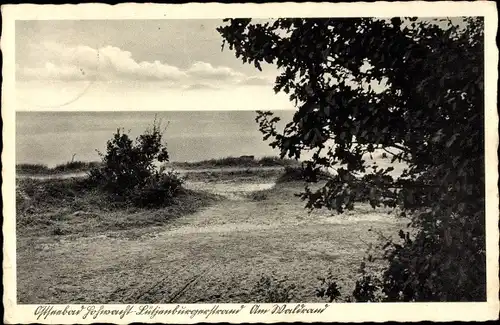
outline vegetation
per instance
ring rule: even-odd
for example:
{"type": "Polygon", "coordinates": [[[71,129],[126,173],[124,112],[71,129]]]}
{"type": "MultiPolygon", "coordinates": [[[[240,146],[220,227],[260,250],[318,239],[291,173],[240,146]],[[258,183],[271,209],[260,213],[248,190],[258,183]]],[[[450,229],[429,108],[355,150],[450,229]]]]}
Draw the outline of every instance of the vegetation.
{"type": "Polygon", "coordinates": [[[264,63],[274,64],[281,70],[274,87],[275,92],[285,92],[297,107],[296,114],[281,133],[275,125],[280,120],[270,112],[259,112],[256,120],[265,139],[272,138],[271,145],[280,149],[282,158],[298,159],[304,150],[314,150],[314,155],[306,164],[306,172],[311,178],[324,168],[337,167],[337,173],[319,191],[306,190],[302,195],[307,207],[313,209],[324,207],[341,212],[353,209],[361,191],[368,194],[373,209],[382,206],[401,209],[401,215],[411,217],[410,229],[400,230],[400,241],[390,239],[383,243],[381,258],[387,262],[387,268],[380,274],[371,273],[367,263],[353,291],[354,299],[365,301],[484,301],[486,292],[484,166],[483,20],[479,16],[450,21],[426,21],[410,18],[383,20],[370,18],[342,19],[278,19],[274,22],[254,23],[249,19],[225,19],[226,25],[217,28],[223,38],[222,48],[227,44],[243,62],[253,64],[259,71],[264,63]],[[391,179],[386,177],[392,168],[380,168],[363,160],[364,154],[371,154],[381,149],[395,162],[404,162],[408,166],[399,178],[391,179]]]}
{"type": "Polygon", "coordinates": [[[118,129],[111,140],[107,141],[107,148],[105,153],[99,152],[103,163],[97,168],[92,169],[89,174],[89,181],[96,184],[119,201],[130,201],[139,206],[159,206],[171,203],[172,198],[176,196],[182,189],[183,180],[176,173],[157,168],[158,164],[168,162],[169,157],[166,145],[162,142],[163,132],[161,128],[161,122],[157,123],[156,119],[152,126],[133,141],[123,130],[118,129]]]}
{"type": "Polygon", "coordinates": [[[218,159],[214,159],[206,160],[195,162],[178,162],[170,163],[175,167],[188,169],[197,168],[204,168],[229,167],[268,167],[291,166],[300,164],[296,160],[290,159],[282,159],[279,157],[275,157],[269,156],[256,159],[250,156],[243,156],[239,157],[226,157],[218,159]]]}
{"type": "Polygon", "coordinates": [[[343,295],[349,295],[349,289],[355,285],[353,272],[361,262],[368,243],[376,241],[366,229],[370,227],[389,236],[404,224],[397,219],[385,217],[385,210],[374,213],[367,204],[354,211],[349,211],[338,219],[331,217],[329,211],[319,210],[308,213],[294,195],[302,190],[304,182],[288,182],[260,189],[253,184],[273,181],[283,170],[275,170],[275,176],[263,180],[247,179],[245,174],[228,176],[220,171],[222,180],[215,184],[203,180],[175,196],[171,204],[155,208],[142,208],[128,202],[116,201],[99,188],[85,184],[84,179],[53,179],[47,180],[20,178],[17,183],[18,193],[17,233],[18,299],[23,303],[113,303],[168,303],[172,297],[194,278],[199,279],[187,287],[176,303],[220,303],[278,301],[298,301],[321,302],[314,292],[318,274],[326,274],[333,263],[339,267],[335,272],[343,295]],[[34,281],[42,282],[42,288],[30,285],[34,281]],[[262,275],[269,275],[272,281],[268,284],[262,275]],[[122,281],[115,282],[118,273],[122,281]],[[247,184],[252,190],[244,191],[247,184]],[[79,283],[75,287],[67,283],[79,283]],[[138,272],[144,276],[137,278],[138,272]]]}
{"type": "Polygon", "coordinates": [[[182,187],[183,179],[173,172],[167,172],[154,166],[168,161],[168,151],[162,141],[161,124],[156,122],[133,142],[126,133],[119,129],[107,143],[107,153],[100,153],[103,162],[95,163],[71,162],[51,168],[44,165],[17,165],[18,170],[31,174],[46,174],[50,175],[70,171],[87,171],[89,177],[36,179],[30,178],[18,179],[16,194],[17,225],[20,234],[24,235],[28,234],[63,235],[77,233],[82,234],[139,228],[146,226],[159,225],[172,218],[192,212],[216,199],[215,195],[187,190],[182,187]],[[154,213],[134,208],[157,208],[154,213]]]}
{"type": "MultiPolygon", "coordinates": [[[[116,298],[137,303],[141,288],[150,293],[147,299],[157,302],[168,297],[166,285],[181,288],[201,275],[207,277],[182,298],[191,302],[197,299],[233,301],[241,297],[267,302],[287,302],[299,297],[309,297],[312,274],[319,273],[341,260],[343,269],[322,278],[316,296],[333,301],[424,301],[485,300],[483,113],[482,19],[468,18],[460,25],[438,26],[413,19],[390,19],[279,19],[275,23],[257,24],[245,19],[232,19],[218,30],[237,56],[259,68],[263,61],[279,65],[282,72],[276,81],[275,90],[288,93],[297,106],[297,113],[281,133],[276,128],[277,118],[269,112],[260,112],[257,117],[260,129],[281,152],[281,160],[243,157],[204,162],[209,167],[248,164],[248,170],[231,172],[217,177],[254,176],[249,167],[295,162],[304,150],[316,151],[303,168],[285,165],[285,173],[274,188],[237,196],[237,200],[222,200],[207,213],[191,213],[214,198],[210,195],[183,189],[182,179],[155,167],[170,160],[160,127],[156,125],[133,141],[122,129],[109,141],[101,163],[93,168],[88,179],[47,180],[21,179],[17,185],[18,273],[20,302],[87,300],[108,302],[116,298]],[[190,217],[177,224],[176,234],[132,242],[109,239],[110,232],[158,225],[187,212],[190,217]],[[362,159],[381,150],[394,161],[406,162],[405,173],[394,178],[389,175],[391,168],[380,168],[362,159]],[[384,212],[393,209],[410,218],[410,227],[404,230],[399,222],[371,212],[372,207],[384,212]],[[56,236],[74,234],[94,234],[102,232],[108,236],[86,240],[54,243],[56,236]],[[267,272],[273,268],[292,277],[297,287],[271,277],[258,278],[263,270],[267,272]],[[292,195],[305,181],[315,182],[300,195],[312,211],[306,213],[292,195]],[[323,208],[344,213],[335,220],[324,214],[323,208]],[[363,244],[378,241],[361,261],[363,244]],[[352,271],[361,262],[358,279],[350,278],[352,271]],[[338,167],[335,175],[321,173],[331,167],[338,167]],[[119,270],[120,285],[112,284],[119,270]],[[42,288],[30,286],[38,278],[42,288]],[[144,276],[137,282],[138,269],[144,276]],[[215,264],[222,267],[211,273],[215,264]],[[289,245],[291,237],[298,245],[289,245]],[[144,261],[154,261],[145,268],[144,261]]],[[[47,170],[32,165],[31,170],[47,170]]]]}
{"type": "Polygon", "coordinates": [[[40,180],[27,178],[18,180],[16,188],[16,219],[18,236],[54,236],[76,234],[85,236],[86,235],[122,230],[133,231],[143,230],[147,227],[164,225],[174,219],[193,212],[216,201],[218,197],[202,192],[196,192],[184,189],[176,197],[172,199],[170,205],[155,209],[139,209],[127,202],[116,201],[110,196],[104,193],[85,179],[62,179],[40,180]]]}
{"type": "Polygon", "coordinates": [[[282,169],[270,169],[250,168],[246,167],[245,169],[229,170],[222,168],[217,169],[215,168],[201,171],[197,170],[188,171],[184,173],[185,179],[191,181],[215,182],[228,181],[233,181],[236,179],[243,181],[253,181],[257,182],[262,181],[266,182],[277,177],[283,173],[282,169]]]}
{"type": "Polygon", "coordinates": [[[93,168],[98,167],[100,163],[98,162],[71,161],[63,164],[57,165],[51,168],[44,164],[20,164],[16,165],[16,173],[23,175],[53,175],[55,174],[66,173],[85,172],[93,168]]]}
{"type": "Polygon", "coordinates": [[[333,176],[328,173],[324,171],[319,171],[314,174],[307,173],[306,169],[302,167],[296,167],[286,166],[284,171],[277,180],[277,183],[291,182],[294,181],[317,182],[320,180],[325,180],[330,178],[333,176]]]}
{"type": "MultiPolygon", "coordinates": [[[[164,164],[165,168],[190,169],[209,169],[230,167],[239,168],[279,167],[292,166],[298,166],[301,164],[297,161],[292,159],[282,159],[279,157],[268,156],[257,159],[255,158],[233,157],[227,157],[216,159],[205,160],[194,162],[168,162],[164,164]]],[[[102,162],[91,162],[73,161],[50,168],[46,165],[42,164],[20,164],[16,165],[16,172],[20,175],[54,175],[63,173],[86,172],[101,166],[102,162]]],[[[123,130],[118,130],[119,133],[123,133],[123,130]]]]}

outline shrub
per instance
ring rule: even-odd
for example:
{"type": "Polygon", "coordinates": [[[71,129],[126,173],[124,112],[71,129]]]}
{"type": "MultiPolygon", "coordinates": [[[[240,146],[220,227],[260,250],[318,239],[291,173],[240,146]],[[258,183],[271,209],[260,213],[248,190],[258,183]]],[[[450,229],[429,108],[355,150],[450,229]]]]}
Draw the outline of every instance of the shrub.
{"type": "Polygon", "coordinates": [[[298,181],[312,182],[316,182],[322,179],[328,179],[331,175],[323,171],[317,171],[313,174],[311,173],[305,168],[301,166],[285,166],[283,174],[278,178],[277,182],[280,183],[298,181]]]}
{"type": "Polygon", "coordinates": [[[304,175],[303,170],[299,167],[292,167],[286,166],[283,174],[278,178],[277,182],[280,183],[284,182],[297,181],[304,180],[304,175]]]}
{"type": "Polygon", "coordinates": [[[417,230],[415,234],[403,231],[399,232],[400,241],[391,243],[385,250],[385,256],[390,264],[381,277],[383,281],[381,288],[389,301],[401,300],[406,301],[474,301],[486,296],[486,284],[484,280],[486,276],[485,258],[484,224],[478,214],[459,215],[455,213],[436,215],[431,212],[423,212],[413,216],[412,224],[417,230]]]}
{"type": "Polygon", "coordinates": [[[337,278],[330,271],[327,277],[319,277],[318,280],[320,280],[320,286],[316,290],[316,296],[322,298],[328,299],[330,302],[337,301],[341,298],[340,287],[337,282],[337,278]]]}
{"type": "Polygon", "coordinates": [[[163,169],[156,169],[157,164],[168,162],[169,157],[166,144],[162,142],[164,130],[161,129],[161,123],[155,120],[153,125],[133,141],[123,129],[118,129],[111,139],[107,143],[107,148],[105,153],[98,152],[102,159],[102,164],[89,172],[90,181],[99,185],[115,199],[129,201],[139,206],[156,206],[169,203],[172,197],[176,195],[181,187],[183,180],[173,173],[164,173],[163,169]]]}
{"type": "Polygon", "coordinates": [[[364,260],[360,265],[360,269],[359,271],[360,275],[356,282],[355,287],[352,293],[352,299],[357,302],[376,302],[385,301],[387,298],[382,289],[383,285],[383,281],[381,280],[379,275],[375,274],[372,270],[368,269],[364,260]]]}
{"type": "Polygon", "coordinates": [[[177,173],[171,172],[166,173],[156,173],[152,175],[144,186],[135,188],[131,193],[131,198],[134,205],[141,207],[157,207],[166,204],[171,203],[171,201],[182,189],[183,180],[177,173]]]}

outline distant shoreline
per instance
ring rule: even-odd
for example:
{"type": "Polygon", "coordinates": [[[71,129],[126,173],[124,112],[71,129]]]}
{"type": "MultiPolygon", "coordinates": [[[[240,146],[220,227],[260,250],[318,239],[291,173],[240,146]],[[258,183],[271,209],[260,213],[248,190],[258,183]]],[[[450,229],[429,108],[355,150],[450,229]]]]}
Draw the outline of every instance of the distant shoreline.
{"type": "MultiPolygon", "coordinates": [[[[301,164],[296,160],[269,156],[260,158],[256,158],[253,156],[241,156],[239,157],[228,157],[217,159],[212,159],[193,162],[169,162],[164,165],[168,168],[188,170],[193,169],[206,169],[226,167],[245,168],[274,167],[297,166],[301,164]]],[[[99,166],[101,163],[96,161],[92,162],[75,161],[57,165],[53,167],[43,164],[16,164],[16,175],[25,176],[45,176],[83,173],[99,166]]]]}

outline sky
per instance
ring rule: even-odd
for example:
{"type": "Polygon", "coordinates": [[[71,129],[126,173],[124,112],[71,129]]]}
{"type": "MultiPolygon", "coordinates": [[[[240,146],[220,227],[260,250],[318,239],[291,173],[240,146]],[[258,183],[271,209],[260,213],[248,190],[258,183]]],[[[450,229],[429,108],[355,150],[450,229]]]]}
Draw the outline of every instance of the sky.
{"type": "Polygon", "coordinates": [[[244,109],[253,110],[294,109],[285,95],[273,93],[273,83],[278,71],[274,66],[265,66],[262,72],[236,58],[230,49],[221,50],[222,39],[215,28],[224,23],[220,20],[185,20],[44,20],[16,22],[16,98],[17,110],[153,110],[244,109]]]}
{"type": "MultiPolygon", "coordinates": [[[[46,20],[16,21],[16,111],[49,110],[55,111],[134,110],[261,110],[294,109],[293,105],[284,93],[274,94],[273,84],[278,71],[274,65],[264,64],[263,71],[258,71],[253,65],[245,64],[227,48],[221,52],[222,38],[215,29],[224,23],[219,19],[206,20],[186,19],[137,20],[46,20]]],[[[382,91],[384,86],[375,85],[371,86],[382,91]]]]}

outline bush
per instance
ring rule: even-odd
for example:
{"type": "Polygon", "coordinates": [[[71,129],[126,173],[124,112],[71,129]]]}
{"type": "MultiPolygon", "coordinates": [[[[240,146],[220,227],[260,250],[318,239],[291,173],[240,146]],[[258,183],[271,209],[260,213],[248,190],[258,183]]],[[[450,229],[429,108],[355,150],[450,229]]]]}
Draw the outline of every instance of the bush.
{"type": "Polygon", "coordinates": [[[113,197],[118,200],[129,201],[139,206],[157,206],[170,203],[171,199],[178,193],[181,188],[183,181],[176,173],[164,173],[163,169],[158,170],[156,166],[160,163],[168,162],[169,157],[166,144],[162,142],[164,130],[161,129],[161,123],[157,123],[156,118],[153,125],[133,141],[122,129],[118,129],[111,140],[108,139],[106,153],[98,152],[102,159],[102,164],[89,172],[90,181],[100,186],[113,197]]]}
{"type": "Polygon", "coordinates": [[[316,182],[322,179],[328,179],[331,175],[323,171],[318,171],[314,174],[310,173],[304,167],[300,166],[285,166],[283,174],[278,178],[277,182],[280,183],[298,181],[312,182],[316,182]]]}
{"type": "Polygon", "coordinates": [[[322,298],[329,300],[331,302],[340,300],[341,296],[340,287],[338,284],[338,280],[335,275],[331,272],[329,272],[327,277],[318,277],[318,280],[320,280],[320,286],[316,290],[316,296],[322,298]]]}
{"type": "Polygon", "coordinates": [[[279,183],[295,181],[299,181],[304,180],[304,174],[302,168],[298,167],[292,167],[286,166],[285,169],[284,173],[278,178],[277,182],[279,183]]]}
{"type": "Polygon", "coordinates": [[[414,235],[403,231],[399,231],[400,241],[392,243],[386,248],[385,255],[390,264],[382,276],[383,282],[382,288],[389,301],[480,301],[486,297],[486,270],[484,232],[484,223],[480,221],[482,217],[477,214],[463,215],[452,213],[448,215],[435,215],[430,212],[424,212],[414,216],[412,224],[418,229],[414,235]]]}
{"type": "Polygon", "coordinates": [[[468,218],[457,214],[445,215],[435,215],[431,212],[421,212],[412,217],[413,234],[407,231],[399,230],[399,241],[387,238],[381,238],[378,248],[382,253],[379,258],[387,262],[386,267],[382,272],[374,272],[373,262],[369,265],[371,254],[367,256],[361,267],[359,277],[352,295],[355,300],[361,302],[369,301],[373,302],[388,301],[424,302],[431,301],[479,301],[486,296],[485,269],[485,261],[484,224],[478,222],[479,216],[471,214],[468,218]],[[470,227],[463,227],[466,223],[470,227]]]}
{"type": "Polygon", "coordinates": [[[134,189],[131,193],[131,198],[134,205],[141,207],[157,207],[162,205],[171,203],[171,201],[182,189],[183,179],[173,172],[163,173],[156,173],[150,177],[144,186],[134,189]]]}

